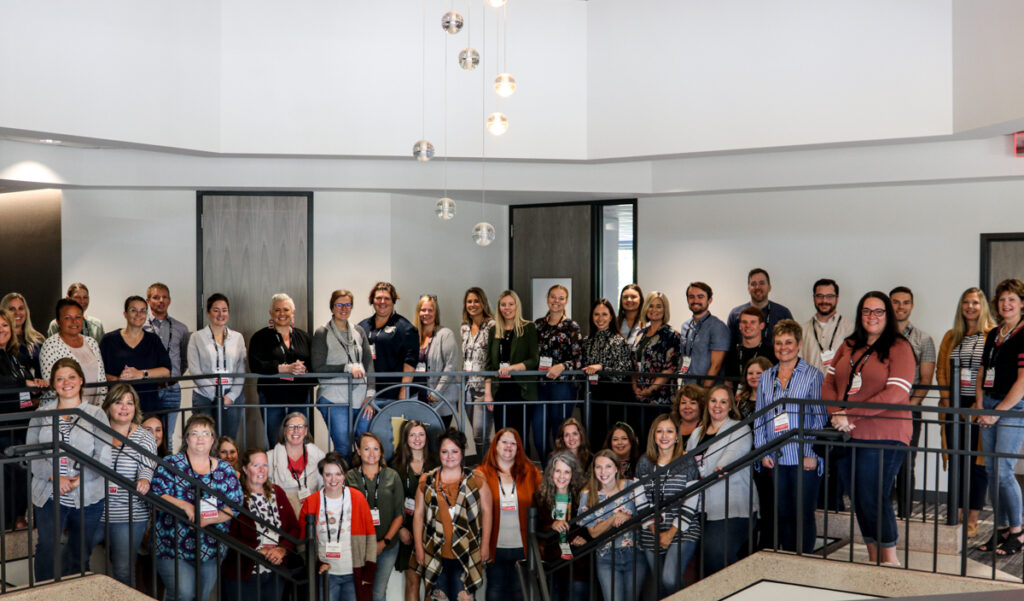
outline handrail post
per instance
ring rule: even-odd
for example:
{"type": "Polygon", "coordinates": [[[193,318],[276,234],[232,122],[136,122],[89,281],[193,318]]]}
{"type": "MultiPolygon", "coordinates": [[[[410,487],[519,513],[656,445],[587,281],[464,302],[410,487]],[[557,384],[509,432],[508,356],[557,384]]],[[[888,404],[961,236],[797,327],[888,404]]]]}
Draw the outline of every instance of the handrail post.
{"type": "Polygon", "coordinates": [[[584,395],[583,399],[584,403],[583,409],[584,425],[588,433],[591,432],[591,396],[590,377],[584,374],[584,395]]]}
{"type": "MultiPolygon", "coordinates": [[[[53,526],[53,577],[55,582],[60,582],[63,571],[62,558],[62,548],[60,542],[61,533],[60,522],[60,456],[60,434],[59,425],[60,416],[51,418],[51,434],[54,451],[52,480],[53,526]]],[[[70,458],[65,461],[70,462],[70,458]]]]}
{"type": "Polygon", "coordinates": [[[317,544],[315,534],[315,524],[316,516],[307,513],[305,526],[306,546],[306,565],[308,582],[307,601],[316,601],[316,580],[318,572],[318,561],[317,544]]]}
{"type": "MultiPolygon", "coordinates": [[[[526,551],[527,567],[527,573],[532,579],[536,578],[537,559],[533,551],[534,547],[537,543],[536,537],[537,517],[537,508],[531,506],[528,510],[527,537],[527,547],[526,551]]],[[[531,581],[527,594],[526,601],[536,601],[535,596],[535,587],[531,581]]]]}
{"type": "MultiPolygon", "coordinates": [[[[224,407],[223,398],[224,400],[224,395],[223,388],[221,383],[222,379],[218,376],[215,380],[215,394],[214,405],[216,413],[216,425],[218,437],[224,435],[223,429],[224,407]]],[[[231,436],[236,436],[237,432],[227,434],[231,436]]]]}
{"type": "MultiPolygon", "coordinates": [[[[960,504],[959,499],[959,486],[957,485],[962,477],[969,482],[968,474],[961,474],[961,463],[969,464],[961,455],[955,452],[962,449],[961,432],[962,416],[957,412],[952,412],[952,440],[947,441],[950,453],[950,476],[949,481],[954,484],[948,489],[947,522],[950,526],[960,523],[957,510],[960,504]]],[[[956,409],[961,408],[960,369],[960,362],[958,354],[953,354],[950,360],[950,407],[956,409]]],[[[971,420],[967,420],[968,425],[971,420]]]]}

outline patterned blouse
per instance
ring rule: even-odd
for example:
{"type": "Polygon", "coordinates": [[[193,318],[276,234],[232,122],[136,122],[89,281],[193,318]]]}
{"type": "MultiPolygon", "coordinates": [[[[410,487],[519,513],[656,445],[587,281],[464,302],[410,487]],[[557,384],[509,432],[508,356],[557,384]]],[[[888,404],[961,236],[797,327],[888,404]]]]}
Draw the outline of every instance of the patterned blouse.
{"type": "MultiPolygon", "coordinates": [[[[262,494],[249,494],[246,507],[266,522],[280,529],[282,524],[276,503],[273,497],[268,501],[262,494]]],[[[278,536],[276,532],[260,523],[256,524],[259,537],[257,547],[278,545],[278,536]]],[[[255,563],[253,569],[253,574],[260,573],[270,573],[271,569],[255,563]]]]}
{"type": "MultiPolygon", "coordinates": [[[[613,512],[621,507],[633,516],[637,515],[637,503],[644,504],[643,497],[644,493],[642,488],[638,488],[630,494],[626,494],[619,498],[617,502],[602,507],[590,515],[584,515],[587,511],[589,501],[588,497],[589,491],[585,490],[581,493],[580,504],[580,513],[584,517],[578,522],[582,526],[591,527],[612,516],[613,512]]],[[[613,549],[613,543],[615,549],[635,549],[634,535],[632,530],[627,530],[623,535],[615,538],[613,542],[607,543],[598,550],[598,557],[608,558],[613,549]]],[[[609,496],[599,491],[597,501],[594,505],[604,502],[609,496]]],[[[625,480],[624,488],[629,488],[635,484],[635,480],[625,480]]]]}
{"type": "MultiPolygon", "coordinates": [[[[665,323],[658,329],[654,336],[650,337],[646,335],[649,327],[645,327],[638,336],[633,349],[634,371],[643,372],[651,375],[637,376],[637,385],[641,388],[649,387],[664,372],[674,373],[678,371],[680,340],[680,334],[665,323]]],[[[649,399],[651,403],[670,405],[674,386],[670,382],[656,389],[649,399]]]]}
{"type": "MultiPolygon", "coordinates": [[[[463,364],[463,371],[483,371],[486,365],[489,334],[495,324],[494,319],[489,319],[480,326],[477,336],[473,337],[470,324],[462,324],[461,329],[463,364]]],[[[473,397],[478,397],[484,394],[484,378],[479,376],[468,378],[467,385],[473,397]]]]}
{"type": "Polygon", "coordinates": [[[574,321],[565,317],[555,325],[550,325],[545,316],[534,321],[537,330],[541,357],[551,357],[552,365],[559,364],[564,364],[566,369],[580,369],[582,335],[579,325],[574,321]]]}
{"type": "MultiPolygon", "coordinates": [[[[196,534],[185,523],[166,513],[157,510],[155,523],[156,551],[157,559],[172,559],[176,556],[189,561],[196,561],[196,534]]],[[[241,504],[244,499],[236,474],[229,464],[224,461],[215,459],[216,466],[209,474],[199,475],[193,471],[186,453],[182,452],[165,458],[167,462],[189,475],[199,479],[207,486],[223,494],[236,503],[241,504]]],[[[168,495],[194,504],[194,487],[180,477],[173,475],[163,466],[159,466],[151,486],[152,492],[157,495],[168,495]]],[[[218,556],[219,546],[215,539],[204,534],[200,551],[200,561],[204,562],[218,556]]],[[[214,528],[226,533],[230,524],[226,522],[207,527],[214,528]]],[[[225,507],[223,501],[216,499],[218,509],[225,507]]]]}
{"type": "Polygon", "coordinates": [[[583,340],[582,347],[582,366],[597,364],[602,365],[602,370],[599,374],[601,380],[621,381],[623,376],[604,376],[605,371],[631,371],[633,366],[631,349],[625,339],[620,335],[613,332],[610,328],[595,333],[583,340]]]}

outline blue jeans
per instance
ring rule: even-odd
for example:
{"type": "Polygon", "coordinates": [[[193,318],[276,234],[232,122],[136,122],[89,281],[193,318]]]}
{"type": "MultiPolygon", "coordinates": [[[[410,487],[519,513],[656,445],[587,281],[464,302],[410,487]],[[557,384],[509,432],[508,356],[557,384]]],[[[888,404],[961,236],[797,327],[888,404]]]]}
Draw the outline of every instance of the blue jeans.
{"type": "MultiPolygon", "coordinates": [[[[555,403],[529,407],[532,412],[532,424],[534,444],[540,459],[545,463],[549,451],[548,444],[548,438],[551,434],[555,433],[563,421],[573,414],[574,402],[567,403],[555,403]]],[[[559,380],[544,380],[538,384],[538,399],[542,401],[575,401],[575,384],[569,381],[559,380]]]]}
{"type": "MultiPolygon", "coordinates": [[[[604,601],[634,601],[637,597],[636,591],[642,589],[646,572],[646,563],[644,558],[636,557],[634,547],[616,548],[605,557],[598,555],[596,559],[596,566],[597,576],[602,590],[604,601]]],[[[678,570],[681,575],[683,570],[678,570]]]]}
{"type": "Polygon", "coordinates": [[[346,575],[328,575],[328,601],[356,601],[356,597],[354,577],[351,573],[346,575]]]}
{"type": "MultiPolygon", "coordinates": [[[[1022,494],[1021,489],[1015,478],[1014,470],[1017,459],[986,457],[985,467],[987,472],[990,501],[997,510],[995,526],[1016,528],[1022,526],[1022,494]]],[[[1018,454],[1024,441],[1024,418],[1021,413],[1024,409],[1024,400],[1000,416],[994,427],[981,428],[982,450],[987,453],[1018,454]]],[[[1000,401],[986,395],[983,399],[983,409],[994,409],[1000,401]]]]}
{"type": "Polygon", "coordinates": [[[749,537],[749,518],[730,518],[718,520],[706,520],[703,535],[702,557],[704,564],[704,576],[710,575],[737,561],[742,550],[749,537]]]}
{"type": "MultiPolygon", "coordinates": [[[[245,410],[244,403],[244,396],[240,396],[236,401],[229,405],[225,405],[221,407],[222,420],[219,425],[219,435],[229,436],[237,441],[239,428],[245,410]],[[243,403],[237,405],[234,403],[243,403]]],[[[211,398],[195,393],[194,392],[192,400],[194,412],[210,415],[216,422],[218,410],[211,398]]],[[[241,441],[238,445],[243,446],[241,441]]]]}
{"type": "Polygon", "coordinates": [[[486,584],[485,601],[522,601],[524,597],[515,562],[525,557],[522,547],[518,548],[497,548],[492,562],[486,569],[486,584]]]}
{"type": "Polygon", "coordinates": [[[816,527],[815,512],[819,486],[821,479],[816,470],[804,470],[801,466],[791,465],[783,466],[777,465],[772,470],[762,467],[761,471],[769,478],[769,489],[777,499],[766,500],[761,497],[762,519],[767,527],[761,531],[770,538],[762,543],[767,548],[774,548],[770,537],[774,534],[772,520],[776,519],[775,515],[764,512],[765,505],[775,500],[778,524],[778,544],[780,549],[797,552],[797,524],[802,523],[802,553],[809,553],[813,550],[816,538],[816,527]],[[802,496],[798,497],[798,479],[802,476],[802,496]]]}
{"type": "Polygon", "coordinates": [[[327,427],[334,450],[339,452],[345,457],[346,461],[351,462],[353,440],[350,436],[350,425],[356,422],[360,409],[351,409],[349,405],[341,405],[335,404],[323,397],[318,397],[317,408],[322,415],[327,427]]]}
{"type": "Polygon", "coordinates": [[[853,492],[854,510],[864,542],[886,548],[896,546],[899,538],[898,528],[891,500],[891,495],[897,474],[906,454],[906,445],[898,441],[884,440],[864,440],[864,442],[889,448],[853,448],[837,461],[837,468],[845,490],[853,492]]]}
{"type": "Polygon", "coordinates": [[[388,583],[398,557],[398,553],[400,545],[397,541],[393,541],[392,547],[386,549],[376,557],[376,572],[373,587],[373,601],[386,601],[388,583]]]}
{"type": "MultiPolygon", "coordinates": [[[[158,401],[157,410],[175,410],[180,409],[181,401],[181,390],[178,382],[166,387],[158,388],[157,393],[158,401]]],[[[174,430],[179,414],[178,412],[162,413],[163,417],[165,436],[164,440],[168,441],[168,448],[170,448],[174,430]]]]}
{"type": "Polygon", "coordinates": [[[135,513],[135,522],[99,523],[96,532],[96,544],[103,540],[109,527],[108,551],[111,565],[111,576],[120,582],[135,588],[135,571],[132,562],[137,561],[139,549],[148,524],[148,514],[144,513],[140,515],[135,513]]]}
{"type": "Polygon", "coordinates": [[[441,558],[441,569],[433,586],[433,599],[440,601],[457,601],[459,593],[466,590],[462,578],[464,570],[460,562],[456,559],[441,558]]]}
{"type": "MultiPolygon", "coordinates": [[[[682,542],[673,542],[664,553],[659,553],[661,565],[661,584],[662,590],[658,598],[663,598],[683,588],[683,576],[687,566],[696,552],[697,546],[696,541],[684,541],[682,542]]],[[[651,570],[655,570],[655,552],[649,551],[644,551],[647,563],[651,570]]]]}
{"type": "Polygon", "coordinates": [[[61,555],[62,576],[89,570],[89,558],[94,547],[94,530],[103,513],[103,501],[98,502],[80,509],[59,505],[59,523],[54,522],[54,501],[51,497],[43,507],[35,507],[35,523],[37,530],[37,543],[35,555],[34,573],[36,581],[54,579],[53,569],[55,550],[53,546],[55,532],[58,537],[67,529],[68,535],[67,544],[60,549],[61,555]],[[82,552],[84,543],[84,556],[82,552]]]}
{"type": "Polygon", "coordinates": [[[281,601],[285,588],[285,581],[273,572],[249,576],[249,580],[233,580],[222,574],[221,588],[222,596],[225,601],[276,601],[281,601]]]}
{"type": "Polygon", "coordinates": [[[219,559],[216,558],[201,562],[198,572],[194,561],[172,558],[157,558],[156,563],[156,569],[165,587],[164,601],[195,601],[196,581],[199,577],[201,586],[199,599],[203,601],[207,600],[216,583],[219,559]],[[175,564],[177,564],[177,579],[175,572],[175,564]]]}

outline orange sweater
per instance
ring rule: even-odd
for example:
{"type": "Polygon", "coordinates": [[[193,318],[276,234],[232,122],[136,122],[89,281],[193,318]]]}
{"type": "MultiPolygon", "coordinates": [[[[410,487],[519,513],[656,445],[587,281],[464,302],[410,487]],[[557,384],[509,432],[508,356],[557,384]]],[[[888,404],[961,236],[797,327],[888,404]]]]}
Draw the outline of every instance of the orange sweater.
{"type": "MultiPolygon", "coordinates": [[[[516,489],[520,531],[524,550],[526,547],[526,535],[528,511],[533,501],[533,497],[541,482],[541,473],[533,464],[529,464],[528,470],[521,482],[517,482],[516,489]]],[[[501,520],[499,478],[496,470],[486,465],[482,465],[475,470],[481,474],[491,492],[492,502],[492,524],[489,543],[490,557],[494,558],[501,520]]]]}
{"type": "MultiPolygon", "coordinates": [[[[351,498],[352,511],[351,520],[351,541],[353,564],[353,577],[358,601],[369,601],[372,597],[372,589],[376,573],[376,552],[377,546],[376,533],[369,507],[364,495],[356,489],[348,487],[351,498]]],[[[320,515],[321,491],[306,498],[303,502],[299,517],[299,524],[306,524],[306,515],[312,515],[316,521],[320,515]]]]}

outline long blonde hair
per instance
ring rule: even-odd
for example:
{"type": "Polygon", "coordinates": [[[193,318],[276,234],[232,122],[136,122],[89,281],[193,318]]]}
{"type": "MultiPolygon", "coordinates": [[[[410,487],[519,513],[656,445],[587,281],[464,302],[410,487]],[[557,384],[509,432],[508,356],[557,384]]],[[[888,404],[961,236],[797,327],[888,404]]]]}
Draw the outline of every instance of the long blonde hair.
{"type": "Polygon", "coordinates": [[[413,323],[419,334],[419,338],[421,345],[425,338],[422,324],[420,320],[419,312],[425,302],[429,302],[433,304],[435,312],[435,317],[433,326],[432,335],[436,335],[441,326],[441,321],[439,304],[436,296],[432,295],[424,295],[419,298],[416,306],[413,323]]]}
{"type": "Polygon", "coordinates": [[[970,287],[961,294],[954,317],[951,340],[952,344],[951,348],[954,348],[961,343],[967,331],[966,321],[963,316],[961,305],[968,294],[977,294],[981,305],[980,313],[977,324],[978,330],[982,335],[986,334],[992,329],[996,327],[996,323],[991,314],[990,305],[985,294],[980,288],[974,287],[970,287]]]}
{"type": "Polygon", "coordinates": [[[9,305],[12,300],[19,300],[23,303],[25,310],[25,320],[23,326],[22,334],[19,336],[12,330],[13,337],[16,338],[19,345],[24,347],[29,351],[29,355],[34,356],[36,352],[45,341],[45,336],[34,328],[32,322],[28,302],[22,294],[16,292],[12,292],[5,295],[0,301],[0,309],[9,310],[9,305]]]}
{"type": "Polygon", "coordinates": [[[515,336],[520,337],[523,333],[523,329],[526,324],[531,323],[522,317],[522,304],[520,299],[516,292],[512,290],[505,290],[499,295],[498,302],[498,309],[495,315],[496,329],[498,336],[507,329],[507,324],[501,312],[500,308],[501,300],[506,297],[514,298],[516,305],[515,315],[513,319],[513,327],[515,336]]]}

